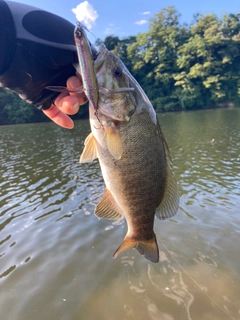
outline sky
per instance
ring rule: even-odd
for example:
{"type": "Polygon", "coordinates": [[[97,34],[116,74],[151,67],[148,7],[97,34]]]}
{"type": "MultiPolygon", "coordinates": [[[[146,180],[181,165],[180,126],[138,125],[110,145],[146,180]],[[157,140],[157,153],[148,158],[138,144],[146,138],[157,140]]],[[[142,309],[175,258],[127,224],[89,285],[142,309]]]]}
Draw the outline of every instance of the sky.
{"type": "Polygon", "coordinates": [[[86,19],[85,23],[97,39],[104,40],[107,35],[117,35],[120,39],[143,32],[147,32],[149,27],[149,19],[164,8],[168,6],[173,5],[181,15],[181,22],[191,23],[194,14],[199,12],[203,14],[210,13],[214,13],[219,17],[223,12],[230,13],[235,13],[240,12],[240,0],[202,0],[198,1],[188,0],[90,0],[86,1],[72,0],[17,0],[20,2],[40,8],[56,14],[68,20],[74,24],[77,22],[76,17],[72,9],[78,8],[79,19],[86,19]]]}

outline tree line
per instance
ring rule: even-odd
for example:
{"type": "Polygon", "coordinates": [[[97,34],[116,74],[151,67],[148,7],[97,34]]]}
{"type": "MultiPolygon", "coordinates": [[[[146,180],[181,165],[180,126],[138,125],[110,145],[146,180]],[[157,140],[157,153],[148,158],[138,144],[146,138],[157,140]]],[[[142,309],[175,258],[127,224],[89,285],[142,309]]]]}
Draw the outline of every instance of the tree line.
{"type": "MultiPolygon", "coordinates": [[[[240,106],[240,13],[234,14],[223,14],[220,18],[213,14],[195,14],[190,24],[180,23],[180,14],[172,5],[162,10],[151,19],[148,32],[121,39],[113,35],[106,37],[104,41],[107,48],[119,56],[132,74],[142,86],[157,112],[166,111],[202,109],[230,105],[240,106]]],[[[47,121],[41,112],[21,100],[13,93],[0,88],[0,124],[47,121]]],[[[87,108],[81,108],[82,116],[87,108]]],[[[102,40],[97,40],[96,45],[100,44],[102,40]]]]}
{"type": "Polygon", "coordinates": [[[157,111],[189,110],[223,106],[232,103],[238,107],[240,104],[240,14],[223,14],[221,19],[214,14],[196,14],[191,24],[180,23],[180,15],[173,6],[165,8],[151,19],[148,33],[140,33],[135,37],[131,37],[121,40],[111,35],[105,39],[106,46],[119,56],[142,86],[157,111]]]}
{"type": "MultiPolygon", "coordinates": [[[[25,123],[44,122],[50,121],[48,117],[47,117],[39,110],[35,107],[28,103],[23,100],[21,100],[17,94],[9,90],[0,87],[0,125],[17,124],[25,123]]],[[[72,117],[74,120],[84,118],[88,116],[88,109],[86,105],[85,107],[81,107],[79,113],[70,117],[72,117]]]]}

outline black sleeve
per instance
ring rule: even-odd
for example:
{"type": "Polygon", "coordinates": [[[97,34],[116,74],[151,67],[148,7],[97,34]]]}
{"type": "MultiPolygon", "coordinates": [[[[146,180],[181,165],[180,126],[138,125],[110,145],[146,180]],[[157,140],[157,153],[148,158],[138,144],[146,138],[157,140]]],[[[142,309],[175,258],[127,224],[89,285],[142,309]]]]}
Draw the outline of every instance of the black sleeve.
{"type": "Polygon", "coordinates": [[[47,90],[44,88],[51,85],[58,86],[66,86],[66,80],[71,76],[75,74],[75,70],[72,64],[77,62],[77,58],[73,35],[74,29],[74,25],[62,18],[51,13],[26,5],[15,2],[0,0],[0,85],[18,93],[21,98],[41,109],[47,109],[51,106],[52,102],[58,93],[47,90]]]}

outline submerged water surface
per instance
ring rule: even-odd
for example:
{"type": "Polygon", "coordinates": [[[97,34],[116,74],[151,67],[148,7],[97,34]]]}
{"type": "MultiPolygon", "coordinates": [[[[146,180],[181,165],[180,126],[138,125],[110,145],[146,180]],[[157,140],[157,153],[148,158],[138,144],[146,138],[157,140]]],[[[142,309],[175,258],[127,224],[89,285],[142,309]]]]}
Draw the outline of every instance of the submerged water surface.
{"type": "Polygon", "coordinates": [[[131,249],[112,260],[112,255],[125,236],[126,226],[124,221],[115,223],[105,220],[98,220],[94,215],[94,208],[103,195],[104,185],[98,162],[80,165],[78,161],[85,138],[89,132],[89,121],[77,121],[73,130],[62,129],[51,123],[0,127],[0,303],[1,319],[16,320],[88,320],[92,319],[105,320],[113,319],[146,320],[203,320],[240,319],[240,124],[240,110],[220,110],[158,115],[169,146],[174,163],[174,174],[179,185],[181,199],[178,214],[170,221],[155,221],[155,231],[158,237],[161,262],[153,264],[141,257],[137,251],[131,249]]]}

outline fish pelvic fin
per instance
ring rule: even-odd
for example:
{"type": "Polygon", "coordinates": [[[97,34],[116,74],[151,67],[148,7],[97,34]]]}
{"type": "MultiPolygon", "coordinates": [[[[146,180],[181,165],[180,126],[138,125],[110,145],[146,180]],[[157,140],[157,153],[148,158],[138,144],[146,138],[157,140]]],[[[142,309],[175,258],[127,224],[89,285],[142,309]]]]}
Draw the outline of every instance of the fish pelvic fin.
{"type": "Polygon", "coordinates": [[[80,157],[79,163],[86,163],[91,162],[97,158],[97,151],[95,139],[92,133],[90,133],[85,140],[84,145],[84,149],[80,157]]]}
{"type": "Polygon", "coordinates": [[[123,215],[120,213],[118,212],[120,211],[111,193],[108,189],[105,189],[104,195],[103,197],[97,205],[94,212],[97,217],[109,220],[119,220],[123,218],[123,215]]]}
{"type": "Polygon", "coordinates": [[[126,236],[121,244],[118,248],[113,255],[113,258],[116,258],[118,254],[122,252],[131,248],[133,248],[137,249],[139,253],[145,257],[148,260],[154,263],[160,262],[159,261],[159,251],[157,242],[155,234],[154,234],[152,238],[148,240],[136,240],[132,239],[128,236],[126,236]]]}

